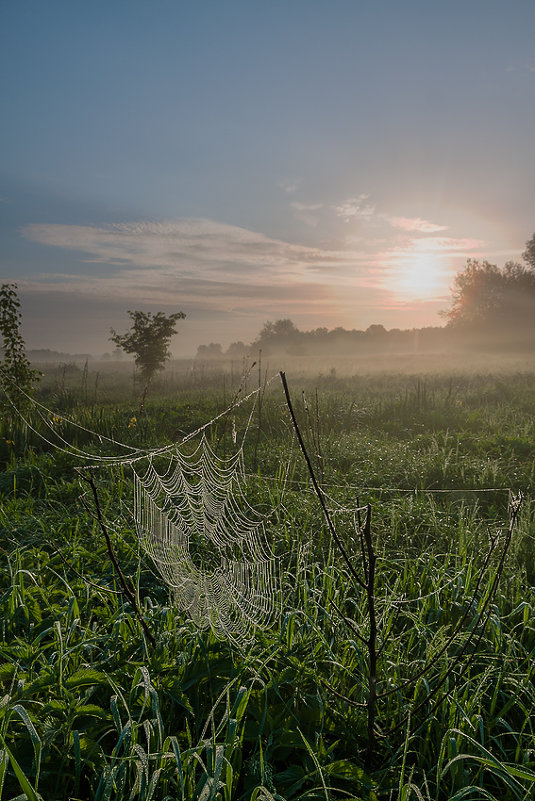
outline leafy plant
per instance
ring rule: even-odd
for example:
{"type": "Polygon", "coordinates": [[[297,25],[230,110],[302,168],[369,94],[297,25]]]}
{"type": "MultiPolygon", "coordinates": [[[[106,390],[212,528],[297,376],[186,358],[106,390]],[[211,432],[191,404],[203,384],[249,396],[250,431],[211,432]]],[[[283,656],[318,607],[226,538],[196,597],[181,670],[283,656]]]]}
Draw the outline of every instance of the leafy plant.
{"type": "Polygon", "coordinates": [[[26,354],[24,340],[20,332],[20,326],[22,318],[16,284],[3,283],[0,287],[0,332],[3,342],[3,359],[0,365],[0,382],[10,401],[18,408],[26,404],[27,396],[32,395],[33,385],[39,375],[38,371],[32,368],[26,354]]]}

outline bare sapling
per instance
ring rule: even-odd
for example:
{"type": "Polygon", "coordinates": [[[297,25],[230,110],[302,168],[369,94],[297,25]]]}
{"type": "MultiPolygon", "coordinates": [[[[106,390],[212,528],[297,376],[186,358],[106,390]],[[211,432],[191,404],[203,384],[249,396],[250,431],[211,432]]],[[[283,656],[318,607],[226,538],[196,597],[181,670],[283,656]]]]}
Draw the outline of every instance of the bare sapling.
{"type": "Polygon", "coordinates": [[[365,759],[366,768],[372,768],[377,759],[377,736],[389,737],[405,725],[409,719],[415,720],[418,713],[426,709],[425,722],[445,699],[447,695],[443,688],[452,676],[457,684],[475,656],[481,643],[504,568],[514,529],[523,501],[522,492],[511,499],[507,530],[491,538],[489,549],[478,572],[473,593],[464,611],[441,647],[419,671],[395,686],[381,692],[378,671],[379,660],[399,613],[399,607],[387,629],[379,638],[376,610],[376,577],[377,557],[374,547],[371,526],[371,506],[367,504],[364,525],[360,517],[360,506],[357,498],[357,531],[360,543],[359,566],[355,566],[335,527],[317,478],[295,415],[285,375],[281,370],[280,375],[290,416],[310,477],[314,491],[319,501],[331,537],[353,580],[366,594],[367,637],[363,636],[354,622],[346,616],[341,608],[332,600],[333,607],[366,650],[368,696],[365,704],[354,701],[324,682],[324,686],[337,697],[351,705],[367,711],[367,739],[365,759]],[[379,733],[377,724],[379,704],[393,694],[411,688],[437,666],[439,659],[450,651],[465,627],[473,609],[478,609],[475,619],[470,622],[470,629],[461,646],[452,658],[443,676],[408,713],[387,730],[379,733]],[[486,591],[480,600],[484,579],[496,554],[498,554],[494,574],[486,591]],[[382,647],[377,647],[380,638],[382,647]]]}

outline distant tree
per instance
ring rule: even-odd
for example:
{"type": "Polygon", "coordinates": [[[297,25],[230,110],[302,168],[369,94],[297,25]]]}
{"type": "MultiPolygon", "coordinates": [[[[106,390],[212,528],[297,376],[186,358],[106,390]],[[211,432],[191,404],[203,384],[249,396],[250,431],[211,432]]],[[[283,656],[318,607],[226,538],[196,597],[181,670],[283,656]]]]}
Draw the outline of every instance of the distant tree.
{"type": "Polygon", "coordinates": [[[385,327],[381,324],[372,324],[366,329],[365,333],[369,336],[373,338],[380,338],[384,337],[387,333],[385,327]]]}
{"type": "Polygon", "coordinates": [[[228,348],[225,355],[229,358],[234,359],[239,359],[244,357],[248,354],[248,349],[244,343],[242,340],[231,343],[228,348]]]}
{"type": "Polygon", "coordinates": [[[281,319],[274,322],[267,321],[257,338],[252,344],[252,350],[261,349],[267,355],[274,352],[278,352],[287,353],[293,355],[303,355],[305,351],[303,349],[304,333],[299,330],[290,319],[281,319]]]}
{"type": "Polygon", "coordinates": [[[208,345],[199,345],[196,356],[197,359],[218,359],[222,357],[222,348],[221,344],[217,343],[211,343],[208,345]]]}
{"type": "Polygon", "coordinates": [[[279,319],[274,323],[270,321],[266,322],[257,339],[258,342],[265,342],[275,338],[280,339],[291,337],[299,334],[299,331],[294,324],[292,320],[288,319],[279,319]]]}
{"type": "Polygon", "coordinates": [[[38,371],[32,368],[26,354],[24,339],[20,333],[20,326],[22,318],[16,284],[3,283],[0,288],[0,331],[3,341],[3,357],[0,363],[0,383],[5,390],[9,399],[19,407],[26,403],[33,390],[33,385],[40,375],[38,371]]]}
{"type": "Polygon", "coordinates": [[[515,262],[507,262],[502,269],[486,261],[469,259],[464,270],[455,276],[452,294],[452,305],[445,314],[449,327],[468,330],[508,341],[512,337],[516,339],[527,338],[531,340],[535,334],[535,266],[530,265],[530,255],[527,250],[524,256],[528,266],[515,262]]]}
{"type": "Polygon", "coordinates": [[[535,232],[532,237],[526,243],[526,249],[522,255],[523,260],[526,262],[531,270],[535,270],[535,232]]]}
{"type": "Polygon", "coordinates": [[[177,333],[175,325],[178,320],[186,317],[182,311],[167,316],[162,311],[155,314],[129,310],[128,313],[132,321],[132,326],[126,334],[119,334],[112,328],[110,339],[118,348],[129,354],[133,354],[136,365],[140,371],[143,382],[143,388],[139,407],[143,408],[151,382],[155,374],[162,369],[170,356],[169,343],[172,336],[177,333]]]}

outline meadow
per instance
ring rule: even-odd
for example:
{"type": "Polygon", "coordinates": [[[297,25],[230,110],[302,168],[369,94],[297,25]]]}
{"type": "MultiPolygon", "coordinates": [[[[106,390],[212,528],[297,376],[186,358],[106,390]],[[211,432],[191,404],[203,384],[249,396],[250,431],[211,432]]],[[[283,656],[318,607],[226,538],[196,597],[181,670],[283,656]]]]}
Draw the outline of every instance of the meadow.
{"type": "Polygon", "coordinates": [[[287,376],[296,416],[320,491],[315,492],[277,376],[266,388],[267,365],[251,373],[238,398],[259,387],[256,404],[244,403],[206,429],[213,448],[225,457],[243,432],[247,501],[265,517],[268,540],[278,559],[281,585],[276,618],[249,642],[229,641],[180,612],[150,560],[139,550],[132,515],[133,481],[127,465],[94,468],[92,473],[117,561],[135,592],[135,604],[125,597],[86,487],[87,469],[74,448],[98,455],[111,450],[90,432],[141,448],[171,444],[217,417],[237,397],[241,371],[167,371],[157,380],[145,410],[139,411],[129,369],[46,368],[35,398],[54,412],[54,429],[71,447],[61,446],[34,409],[21,418],[6,406],[0,426],[0,612],[0,799],[118,801],[273,801],[326,799],[458,801],[532,799],[535,793],[534,543],[535,525],[535,372],[431,371],[416,375],[387,372],[287,376]],[[370,673],[375,671],[373,733],[369,729],[370,673]],[[372,620],[366,586],[372,561],[375,572],[372,620]],[[367,509],[373,561],[362,537],[367,509]],[[370,635],[377,645],[370,665],[370,635]],[[139,623],[137,607],[151,636],[139,623]]]}

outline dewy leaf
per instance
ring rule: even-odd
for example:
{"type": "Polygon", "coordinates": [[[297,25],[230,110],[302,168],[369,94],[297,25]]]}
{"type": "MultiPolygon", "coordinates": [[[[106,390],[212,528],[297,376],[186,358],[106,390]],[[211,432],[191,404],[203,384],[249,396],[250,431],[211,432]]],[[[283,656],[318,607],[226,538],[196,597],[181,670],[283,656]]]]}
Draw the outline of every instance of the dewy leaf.
{"type": "Polygon", "coordinates": [[[65,686],[70,689],[77,687],[88,686],[103,684],[108,685],[108,678],[106,673],[92,669],[86,668],[88,669],[81,669],[65,679],[65,686]]]}
{"type": "MultiPolygon", "coordinates": [[[[26,796],[28,801],[43,801],[42,796],[35,791],[28,779],[25,775],[17,761],[5,742],[3,742],[3,746],[8,757],[21,789],[26,796]]],[[[0,735],[0,739],[4,740],[0,735]]]]}

